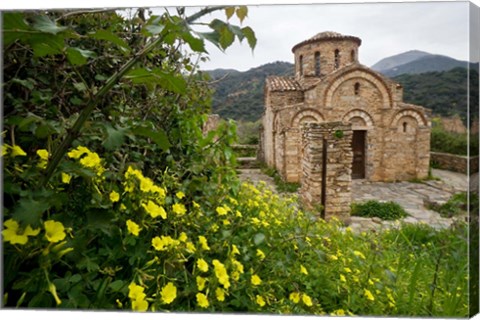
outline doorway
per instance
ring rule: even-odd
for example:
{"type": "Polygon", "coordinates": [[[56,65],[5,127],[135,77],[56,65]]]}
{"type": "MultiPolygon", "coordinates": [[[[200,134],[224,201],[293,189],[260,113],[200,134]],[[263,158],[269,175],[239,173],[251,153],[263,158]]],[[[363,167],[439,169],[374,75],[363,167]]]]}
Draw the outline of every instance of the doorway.
{"type": "Polygon", "coordinates": [[[366,130],[353,130],[352,147],[353,156],[352,171],[352,179],[365,179],[365,170],[366,138],[366,130]]]}

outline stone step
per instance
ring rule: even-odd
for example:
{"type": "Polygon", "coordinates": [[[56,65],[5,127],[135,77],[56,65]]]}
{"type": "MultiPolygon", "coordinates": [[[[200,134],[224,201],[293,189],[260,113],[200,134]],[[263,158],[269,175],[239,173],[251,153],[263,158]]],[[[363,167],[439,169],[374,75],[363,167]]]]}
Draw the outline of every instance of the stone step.
{"type": "Polygon", "coordinates": [[[237,161],[239,168],[244,169],[256,169],[260,168],[260,164],[257,159],[256,157],[239,157],[238,156],[237,161]]]}

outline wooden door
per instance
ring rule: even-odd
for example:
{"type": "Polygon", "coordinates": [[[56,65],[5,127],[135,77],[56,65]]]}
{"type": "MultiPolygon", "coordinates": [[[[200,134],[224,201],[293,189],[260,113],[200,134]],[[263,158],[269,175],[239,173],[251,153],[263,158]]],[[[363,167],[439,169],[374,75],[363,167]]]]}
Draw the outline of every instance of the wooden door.
{"type": "Polygon", "coordinates": [[[365,161],[366,131],[362,130],[353,130],[352,147],[353,154],[352,173],[352,179],[361,179],[365,178],[365,161]]]}

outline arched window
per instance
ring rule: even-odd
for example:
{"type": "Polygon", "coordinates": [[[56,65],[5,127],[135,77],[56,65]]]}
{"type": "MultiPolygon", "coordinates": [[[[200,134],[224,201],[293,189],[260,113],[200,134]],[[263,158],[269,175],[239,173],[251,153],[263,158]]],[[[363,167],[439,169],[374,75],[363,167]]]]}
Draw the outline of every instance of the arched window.
{"type": "Polygon", "coordinates": [[[340,53],[338,49],[336,49],[334,53],[334,68],[337,69],[339,68],[340,62],[340,53]]]}
{"type": "Polygon", "coordinates": [[[360,85],[357,81],[354,86],[354,93],[355,95],[359,95],[360,91],[360,85]]]}
{"type": "Polygon", "coordinates": [[[320,52],[315,52],[315,74],[316,76],[320,76],[321,72],[320,56],[320,52]]]}
{"type": "Polygon", "coordinates": [[[356,61],[355,56],[355,50],[352,50],[351,53],[351,61],[352,63],[356,61]]]}
{"type": "Polygon", "coordinates": [[[303,76],[303,55],[300,55],[299,60],[299,70],[300,76],[303,76]]]}
{"type": "Polygon", "coordinates": [[[403,122],[402,126],[403,124],[403,132],[406,133],[407,131],[407,126],[408,126],[407,122],[403,122]]]}

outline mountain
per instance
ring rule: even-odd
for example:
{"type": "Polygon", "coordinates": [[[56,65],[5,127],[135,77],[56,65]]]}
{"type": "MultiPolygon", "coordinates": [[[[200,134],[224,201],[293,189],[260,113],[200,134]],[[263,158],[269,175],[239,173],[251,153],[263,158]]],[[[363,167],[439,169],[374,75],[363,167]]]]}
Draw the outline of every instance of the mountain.
{"type": "Polygon", "coordinates": [[[260,118],[264,108],[264,86],[266,77],[272,75],[285,76],[289,76],[293,75],[294,69],[294,65],[286,62],[274,62],[257,67],[244,72],[233,70],[218,69],[207,72],[212,79],[212,87],[214,91],[212,106],[213,113],[217,113],[223,118],[231,118],[237,120],[255,121],[260,118]]]}
{"type": "Polygon", "coordinates": [[[466,68],[458,67],[447,71],[440,71],[428,72],[420,74],[404,74],[394,77],[393,80],[401,84],[404,89],[404,102],[415,104],[431,109],[434,115],[447,116],[459,115],[466,125],[467,116],[467,102],[469,96],[467,90],[469,84],[472,89],[470,96],[470,107],[472,111],[471,117],[473,118],[478,115],[479,78],[478,69],[470,69],[469,75],[466,68]],[[470,84],[467,80],[470,75],[470,84]]]}
{"type": "Polygon", "coordinates": [[[440,71],[447,71],[457,67],[461,67],[468,68],[468,62],[454,59],[447,56],[432,54],[421,51],[414,50],[386,58],[373,65],[371,68],[383,74],[388,77],[394,77],[403,74],[419,74],[427,72],[440,71]]]}
{"type": "Polygon", "coordinates": [[[417,50],[412,50],[407,52],[388,57],[381,60],[372,66],[370,67],[374,70],[380,72],[388,70],[413,61],[423,57],[431,55],[430,53],[425,52],[417,50]]]}

